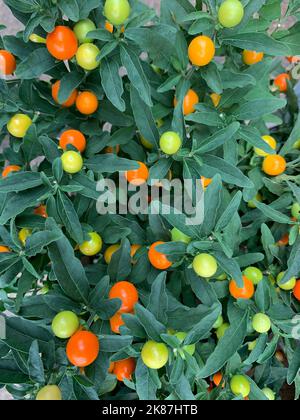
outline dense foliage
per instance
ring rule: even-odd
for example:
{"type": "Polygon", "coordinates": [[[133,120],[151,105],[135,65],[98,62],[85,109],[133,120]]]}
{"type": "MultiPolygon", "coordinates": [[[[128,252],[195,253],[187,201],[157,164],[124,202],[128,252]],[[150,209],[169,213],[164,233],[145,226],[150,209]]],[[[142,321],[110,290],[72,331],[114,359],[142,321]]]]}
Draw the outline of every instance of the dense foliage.
{"type": "Polygon", "coordinates": [[[6,320],[6,337],[0,340],[0,387],[5,387],[17,399],[95,400],[99,399],[220,400],[244,399],[259,400],[287,398],[281,391],[288,384],[293,397],[300,398],[299,300],[300,250],[300,120],[295,92],[297,57],[300,52],[299,0],[291,0],[282,17],[281,0],[197,0],[195,7],[187,0],[162,0],[159,18],[154,10],[135,0],[4,0],[25,28],[14,36],[3,36],[0,41],[0,70],[7,75],[0,80],[0,129],[2,177],[0,184],[0,308],[6,320]],[[130,214],[99,214],[96,209],[98,180],[109,179],[118,182],[123,171],[130,186],[167,178],[192,179],[195,187],[201,178],[204,186],[204,221],[199,225],[190,225],[186,214],[130,214]]]}

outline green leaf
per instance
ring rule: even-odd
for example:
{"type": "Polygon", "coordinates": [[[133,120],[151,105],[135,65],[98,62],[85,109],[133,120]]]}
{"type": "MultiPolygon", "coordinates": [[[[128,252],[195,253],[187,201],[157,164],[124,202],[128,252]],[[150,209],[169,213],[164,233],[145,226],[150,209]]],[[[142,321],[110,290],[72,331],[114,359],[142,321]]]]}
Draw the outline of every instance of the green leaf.
{"type": "Polygon", "coordinates": [[[140,168],[138,163],[128,159],[122,158],[116,157],[118,156],[111,154],[107,155],[98,155],[89,159],[85,163],[86,167],[98,173],[111,173],[125,171],[134,170],[140,168]]]}
{"type": "MultiPolygon", "coordinates": [[[[89,286],[84,269],[79,259],[75,258],[73,247],[64,235],[62,238],[48,246],[49,254],[51,260],[54,273],[59,284],[62,289],[67,296],[79,302],[87,302],[89,291],[89,286]]],[[[54,230],[58,230],[57,229],[54,225],[54,230]]]]}
{"type": "Polygon", "coordinates": [[[226,331],[225,335],[219,342],[215,350],[210,356],[207,361],[200,373],[200,378],[206,378],[221,370],[226,363],[238,350],[243,343],[244,340],[247,333],[248,313],[246,310],[244,315],[237,324],[232,326],[226,331]]]}
{"type": "Polygon", "coordinates": [[[59,191],[58,196],[58,206],[59,214],[61,219],[64,223],[69,234],[74,240],[79,245],[84,242],[84,236],[79,218],[72,202],[66,195],[59,191]]]}
{"type": "Polygon", "coordinates": [[[101,335],[99,338],[101,345],[101,351],[107,353],[113,353],[118,352],[122,350],[131,345],[133,338],[132,336],[127,336],[105,335],[101,335]]]}
{"type": "Polygon", "coordinates": [[[242,288],[244,286],[244,282],[242,277],[242,273],[239,265],[237,261],[231,258],[229,258],[223,254],[219,252],[214,252],[214,255],[216,258],[223,271],[229,275],[232,279],[234,279],[238,286],[238,287],[242,288]]]}
{"type": "Polygon", "coordinates": [[[74,90],[78,88],[83,81],[85,76],[81,73],[76,72],[78,71],[73,71],[69,73],[66,73],[60,81],[60,86],[58,94],[58,101],[60,104],[64,104],[69,98],[74,90]]]}
{"type": "Polygon", "coordinates": [[[222,310],[221,309],[221,305],[218,303],[214,303],[210,309],[204,314],[202,319],[196,324],[188,334],[184,341],[184,345],[196,344],[204,338],[208,336],[218,318],[221,314],[222,310]]]}
{"type": "Polygon", "coordinates": [[[159,138],[159,134],[154,118],[151,107],[150,107],[140,98],[140,94],[132,85],[131,88],[130,94],[131,100],[131,104],[136,123],[141,135],[155,147],[158,147],[159,138]]]}
{"type": "Polygon", "coordinates": [[[151,107],[153,105],[151,97],[151,90],[148,81],[141,64],[138,56],[132,48],[128,46],[125,48],[122,44],[121,49],[121,60],[123,65],[126,69],[130,80],[132,84],[135,88],[139,94],[141,98],[147,105],[151,107]]]}
{"type": "Polygon", "coordinates": [[[152,313],[148,310],[144,308],[139,304],[136,304],[135,308],[135,312],[137,317],[139,321],[146,331],[149,338],[157,342],[161,342],[161,340],[160,336],[166,332],[166,327],[158,321],[152,313]]]}
{"type": "Polygon", "coordinates": [[[39,173],[29,172],[15,172],[8,177],[0,179],[0,194],[4,194],[12,192],[19,192],[31,189],[39,186],[43,184],[41,177],[39,173]]]}
{"type": "Polygon", "coordinates": [[[234,115],[237,120],[255,120],[262,117],[264,115],[270,114],[285,107],[286,105],[286,100],[277,98],[269,99],[271,98],[265,99],[264,98],[260,99],[248,100],[246,104],[242,104],[234,111],[234,115]]]}
{"type": "Polygon", "coordinates": [[[21,192],[17,194],[13,194],[7,201],[0,217],[0,224],[5,224],[9,219],[13,218],[22,213],[26,209],[31,207],[35,207],[40,204],[44,197],[47,197],[50,192],[49,188],[44,186],[39,186],[41,187],[34,188],[28,191],[21,192]]]}
{"type": "Polygon", "coordinates": [[[217,132],[212,136],[206,140],[204,144],[194,151],[194,153],[207,153],[212,151],[223,145],[224,143],[235,136],[235,135],[238,131],[240,127],[240,123],[234,122],[227,127],[217,132]]]}
{"type": "Polygon", "coordinates": [[[224,182],[231,183],[240,187],[247,188],[252,188],[253,186],[252,182],[237,168],[224,160],[216,156],[208,154],[203,156],[204,163],[201,169],[204,176],[208,178],[213,178],[217,172],[219,174],[224,182]]]}
{"type": "Polygon", "coordinates": [[[155,371],[150,369],[145,366],[141,359],[139,359],[136,368],[135,372],[136,384],[136,390],[140,400],[145,401],[156,400],[156,393],[158,388],[157,384],[158,378],[158,373],[155,371]],[[156,376],[155,380],[152,379],[156,376]]]}
{"type": "Polygon", "coordinates": [[[220,231],[222,230],[228,225],[232,218],[232,215],[236,213],[238,210],[240,206],[242,198],[242,192],[238,191],[235,195],[218,221],[216,227],[215,226],[216,231],[220,231]]]}
{"type": "Polygon", "coordinates": [[[29,351],[28,366],[28,370],[31,380],[40,384],[45,384],[45,381],[44,368],[42,360],[40,356],[39,349],[38,341],[36,339],[32,344],[29,351]]]}
{"type": "Polygon", "coordinates": [[[272,55],[276,57],[280,55],[289,56],[292,54],[290,48],[283,43],[275,40],[269,36],[264,33],[253,33],[240,33],[234,34],[234,33],[230,36],[226,36],[221,39],[221,42],[227,45],[230,45],[242,49],[253,51],[258,51],[263,52],[269,55],[272,55]]]}
{"type": "Polygon", "coordinates": [[[119,64],[116,58],[111,57],[109,58],[105,58],[102,62],[100,69],[101,79],[102,86],[107,97],[116,108],[123,112],[125,111],[126,107],[125,103],[122,97],[124,92],[123,83],[122,79],[119,73],[119,64]]]}
{"type": "Polygon", "coordinates": [[[287,377],[287,381],[290,386],[294,381],[299,373],[300,367],[300,343],[298,342],[295,350],[293,356],[289,365],[287,377]]]}
{"type": "Polygon", "coordinates": [[[19,64],[16,71],[16,76],[21,79],[28,80],[37,78],[51,70],[57,66],[55,59],[51,56],[46,48],[39,48],[34,51],[19,64]]]}
{"type": "Polygon", "coordinates": [[[167,275],[165,271],[159,275],[153,283],[151,289],[151,293],[149,298],[149,302],[147,307],[158,321],[165,325],[167,322],[168,298],[166,290],[166,279],[167,275]]]}

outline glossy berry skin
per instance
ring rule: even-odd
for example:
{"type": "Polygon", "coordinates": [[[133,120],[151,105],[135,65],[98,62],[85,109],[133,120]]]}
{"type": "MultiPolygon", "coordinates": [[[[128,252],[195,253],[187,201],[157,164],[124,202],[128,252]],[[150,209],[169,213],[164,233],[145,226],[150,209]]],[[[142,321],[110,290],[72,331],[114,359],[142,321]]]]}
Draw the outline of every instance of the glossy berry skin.
{"type": "Polygon", "coordinates": [[[300,220],[300,204],[298,203],[294,203],[291,210],[292,215],[296,220],[300,220]]]}
{"type": "Polygon", "coordinates": [[[225,385],[223,379],[223,374],[220,372],[216,373],[213,377],[213,383],[218,387],[222,384],[223,389],[225,385]]]}
{"type": "Polygon", "coordinates": [[[101,250],[103,245],[103,242],[101,237],[98,233],[94,232],[90,232],[89,234],[90,240],[88,240],[81,244],[79,247],[81,253],[86,256],[94,256],[98,254],[101,250]]]}
{"type": "Polygon", "coordinates": [[[149,175],[149,171],[146,165],[142,162],[136,162],[139,164],[139,168],[135,170],[132,170],[125,172],[125,177],[129,183],[136,186],[140,186],[146,183],[148,179],[149,175]]]}
{"type": "Polygon", "coordinates": [[[118,312],[110,319],[110,323],[111,331],[115,333],[116,334],[120,334],[120,330],[121,326],[125,325],[125,323],[123,319],[122,318],[123,313],[119,312],[118,312]]]}
{"type": "Polygon", "coordinates": [[[203,67],[209,64],[213,59],[215,55],[215,47],[214,43],[211,38],[203,35],[197,37],[193,39],[189,46],[188,52],[189,58],[192,64],[199,67],[203,67]]]}
{"type": "Polygon", "coordinates": [[[223,325],[224,321],[223,317],[224,316],[220,315],[217,320],[213,326],[213,328],[217,330],[223,325]]]}
{"type": "Polygon", "coordinates": [[[96,335],[90,332],[86,331],[79,331],[73,335],[68,342],[66,350],[67,355],[68,359],[72,365],[83,368],[88,366],[92,364],[97,358],[100,350],[100,346],[99,341],[96,335]]]}
{"type": "Polygon", "coordinates": [[[11,75],[15,72],[16,68],[16,60],[13,54],[12,55],[9,51],[1,49],[3,50],[0,50],[0,74],[4,75],[6,76],[11,75]]]}
{"type": "Polygon", "coordinates": [[[44,218],[48,218],[47,209],[48,208],[44,205],[42,205],[38,206],[34,211],[35,216],[36,215],[44,218]]]}
{"type": "Polygon", "coordinates": [[[274,81],[274,85],[278,88],[280,92],[287,92],[288,88],[288,81],[292,80],[291,79],[291,76],[287,73],[282,73],[276,77],[274,81]]]}
{"type": "Polygon", "coordinates": [[[264,57],[264,53],[260,52],[245,50],[243,52],[243,61],[246,65],[251,66],[256,64],[262,61],[264,57]]]}
{"type": "Polygon", "coordinates": [[[94,114],[97,110],[99,106],[99,102],[97,97],[94,93],[86,91],[79,94],[76,100],[76,107],[79,112],[84,115],[90,115],[94,114]]]}
{"type": "Polygon", "coordinates": [[[219,9],[218,14],[219,21],[222,26],[226,28],[231,28],[235,27],[240,24],[243,19],[244,15],[244,9],[243,5],[240,1],[236,0],[225,0],[221,5],[219,9]]]}
{"type": "Polygon", "coordinates": [[[120,249],[120,245],[118,244],[114,244],[116,245],[113,245],[108,248],[107,249],[104,254],[105,263],[109,265],[115,252],[116,252],[120,249]]]}
{"type": "Polygon", "coordinates": [[[108,32],[113,33],[114,31],[114,27],[110,22],[106,21],[105,24],[105,28],[108,32]]]}
{"type": "Polygon", "coordinates": [[[134,261],[134,258],[136,254],[139,250],[141,247],[141,245],[137,244],[135,244],[131,246],[131,248],[130,255],[133,261],[134,261]]]}
{"type": "Polygon", "coordinates": [[[245,276],[243,276],[244,287],[240,288],[238,286],[234,279],[230,283],[229,289],[230,291],[231,296],[235,298],[236,299],[250,299],[254,296],[255,290],[254,286],[251,280],[250,280],[245,276]]]}
{"type": "Polygon", "coordinates": [[[77,64],[85,70],[87,71],[91,71],[96,69],[100,64],[100,63],[97,59],[97,58],[100,54],[100,50],[99,49],[96,45],[89,43],[87,44],[82,44],[78,49],[76,55],[77,64]]]}
{"type": "Polygon", "coordinates": [[[128,313],[133,312],[135,306],[138,302],[139,297],[138,292],[135,286],[131,283],[125,281],[119,282],[114,285],[111,289],[109,293],[109,299],[120,299],[122,303],[121,307],[118,312],[124,313],[128,313]]]}
{"type": "Polygon", "coordinates": [[[271,322],[270,318],[266,315],[262,313],[258,313],[253,317],[252,324],[253,329],[257,332],[261,334],[264,334],[270,331],[271,327],[271,322]]]}
{"type": "Polygon", "coordinates": [[[166,132],[161,136],[160,141],[160,147],[163,153],[167,154],[168,155],[173,155],[177,153],[180,149],[182,145],[182,141],[178,134],[174,132],[166,132]]]}
{"type": "Polygon", "coordinates": [[[221,340],[224,336],[226,332],[230,327],[230,324],[226,323],[224,323],[217,329],[216,333],[218,340],[221,340]]]}
{"type": "Polygon", "coordinates": [[[297,280],[296,284],[293,290],[293,294],[296,299],[300,302],[300,280],[297,280]]]}
{"type": "Polygon", "coordinates": [[[11,250],[7,247],[2,245],[0,245],[0,253],[9,253],[10,251],[11,250]]]}
{"type": "Polygon", "coordinates": [[[57,26],[54,31],[48,34],[46,41],[46,45],[49,52],[52,56],[58,60],[68,60],[72,59],[75,55],[77,51],[78,47],[78,42],[75,33],[69,28],[65,26],[57,26]]]}
{"type": "Polygon", "coordinates": [[[13,136],[17,138],[24,138],[28,130],[32,124],[32,120],[31,119],[28,115],[24,114],[15,114],[10,120],[7,125],[7,129],[9,133],[13,136]]]}
{"type": "Polygon", "coordinates": [[[59,144],[60,147],[64,150],[66,150],[68,145],[72,145],[74,147],[80,152],[84,152],[84,151],[86,147],[86,139],[85,137],[80,131],[76,130],[65,130],[60,137],[59,144]]]}
{"type": "Polygon", "coordinates": [[[21,229],[18,235],[19,239],[23,246],[27,245],[26,244],[27,239],[32,235],[32,230],[30,229],[24,228],[22,229],[21,229]]]}
{"type": "Polygon", "coordinates": [[[230,383],[230,388],[234,395],[239,396],[241,395],[244,398],[248,397],[251,391],[251,388],[249,380],[244,376],[240,375],[235,375],[232,379],[230,383]]]}
{"type": "MultiPolygon", "coordinates": [[[[262,137],[262,140],[266,143],[275,151],[277,147],[277,142],[275,138],[271,136],[267,135],[262,137]]],[[[265,157],[269,156],[269,153],[268,153],[263,150],[258,148],[254,148],[255,154],[261,157],[265,157]]]]}
{"type": "Polygon", "coordinates": [[[166,255],[157,251],[156,247],[160,245],[164,245],[164,242],[159,241],[153,244],[152,244],[149,250],[148,254],[149,260],[153,267],[154,267],[159,270],[165,270],[169,269],[172,265],[172,264],[168,259],[166,255]]]}
{"type": "Polygon", "coordinates": [[[212,93],[210,96],[211,100],[212,100],[213,104],[216,108],[218,107],[220,103],[222,98],[221,95],[220,95],[216,93],[212,93]]]}
{"type": "Polygon", "coordinates": [[[5,178],[10,174],[14,172],[17,172],[21,170],[21,167],[17,165],[10,165],[8,166],[4,169],[2,173],[2,177],[5,178]]]}
{"type": "MultiPolygon", "coordinates": [[[[181,348],[180,351],[182,354],[182,355],[184,359],[184,355],[183,351],[184,351],[191,355],[195,355],[194,354],[196,350],[196,345],[194,344],[190,344],[192,345],[186,345],[181,348]]],[[[175,334],[175,336],[180,342],[181,345],[187,337],[187,333],[183,332],[179,332],[175,334]]]]}
{"type": "Polygon", "coordinates": [[[128,0],[106,0],[104,7],[104,14],[110,23],[116,26],[123,25],[130,15],[131,11],[131,8],[129,3],[128,0]]]}
{"type": "Polygon", "coordinates": [[[201,176],[201,179],[202,185],[204,189],[204,190],[211,184],[213,180],[211,178],[207,178],[203,176],[201,176]]]}
{"type": "Polygon", "coordinates": [[[286,169],[287,165],[285,158],[279,155],[269,155],[264,159],[263,166],[263,170],[267,175],[272,176],[278,176],[284,173],[286,169]]]}
{"type": "Polygon", "coordinates": [[[255,267],[247,267],[249,268],[245,269],[244,274],[249,280],[251,280],[254,285],[258,285],[263,279],[263,275],[262,271],[255,267]]]}
{"type": "Polygon", "coordinates": [[[163,343],[158,343],[153,341],[149,341],[143,346],[142,350],[141,355],[143,362],[148,368],[156,370],[160,369],[166,365],[169,359],[169,354],[167,346],[163,343]]]}
{"type": "Polygon", "coordinates": [[[53,401],[58,400],[58,401],[62,400],[62,395],[59,387],[55,385],[48,385],[42,388],[41,388],[36,397],[36,400],[45,401],[53,401]]]}
{"type": "Polygon", "coordinates": [[[80,154],[74,151],[66,151],[61,157],[62,165],[65,172],[70,174],[74,174],[80,172],[83,166],[83,160],[80,154]]]}
{"type": "Polygon", "coordinates": [[[52,95],[53,99],[55,102],[63,107],[67,108],[71,107],[75,104],[78,93],[79,92],[75,89],[64,103],[60,103],[58,99],[58,96],[61,83],[59,80],[52,85],[52,95]]]}
{"type": "MultiPolygon", "coordinates": [[[[185,116],[191,114],[195,112],[195,107],[199,102],[199,97],[196,92],[192,89],[190,89],[186,95],[183,102],[183,113],[185,116]]],[[[177,99],[175,97],[174,102],[174,106],[176,107],[178,103],[177,99]]]]}
{"type": "Polygon", "coordinates": [[[92,20],[88,19],[84,19],[80,21],[74,26],[73,30],[80,44],[84,43],[88,43],[92,42],[92,39],[87,38],[88,33],[92,31],[96,30],[96,26],[92,20]]]}
{"type": "Polygon", "coordinates": [[[119,381],[123,383],[124,379],[131,380],[136,367],[136,362],[134,358],[129,358],[127,359],[115,362],[113,370],[113,374],[115,374],[118,380],[119,381]]]}
{"type": "Polygon", "coordinates": [[[71,337],[78,329],[80,324],[79,323],[79,319],[76,314],[70,311],[64,311],[59,313],[55,316],[55,317],[52,322],[52,330],[55,336],[61,339],[66,339],[71,337]]]}
{"type": "Polygon", "coordinates": [[[194,259],[193,264],[193,268],[197,275],[204,278],[209,278],[213,277],[216,273],[218,269],[218,265],[216,259],[212,256],[208,254],[198,254],[194,259]]]}
{"type": "Polygon", "coordinates": [[[297,281],[296,277],[292,277],[289,281],[284,284],[281,284],[281,280],[282,280],[285,274],[285,272],[281,272],[277,277],[277,283],[280,288],[281,289],[285,291],[290,291],[294,289],[296,285],[297,281]]]}
{"type": "Polygon", "coordinates": [[[192,238],[191,238],[176,228],[173,228],[171,232],[172,240],[174,242],[181,242],[187,244],[189,244],[192,240],[192,238]]]}
{"type": "Polygon", "coordinates": [[[276,394],[269,388],[266,388],[262,389],[262,391],[265,395],[266,397],[269,401],[275,401],[276,399],[276,394]]]}

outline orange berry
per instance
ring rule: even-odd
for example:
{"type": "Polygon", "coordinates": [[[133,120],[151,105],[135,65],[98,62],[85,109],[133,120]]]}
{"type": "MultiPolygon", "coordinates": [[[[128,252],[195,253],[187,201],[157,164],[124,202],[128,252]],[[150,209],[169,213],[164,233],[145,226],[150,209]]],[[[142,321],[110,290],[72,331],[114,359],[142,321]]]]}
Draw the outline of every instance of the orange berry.
{"type": "MultiPolygon", "coordinates": [[[[184,115],[188,115],[195,112],[195,107],[199,102],[199,97],[195,91],[191,89],[190,89],[186,95],[183,102],[183,113],[184,115]]],[[[175,96],[174,101],[174,106],[176,107],[178,103],[178,102],[175,96]]]]}
{"type": "Polygon", "coordinates": [[[172,266],[172,264],[168,259],[166,255],[157,251],[156,248],[157,246],[162,245],[165,243],[163,242],[159,241],[151,245],[148,255],[150,263],[152,264],[152,266],[159,270],[166,270],[172,266]]]}
{"type": "Polygon", "coordinates": [[[245,50],[243,52],[243,60],[245,64],[250,66],[258,63],[262,61],[264,57],[264,53],[260,52],[245,50]]]}
{"type": "Polygon", "coordinates": [[[113,33],[114,29],[114,27],[110,22],[106,21],[105,26],[105,28],[108,32],[113,33]]]}
{"type": "Polygon", "coordinates": [[[201,180],[202,182],[203,188],[207,188],[212,182],[212,179],[203,177],[204,176],[201,176],[201,180]]]}
{"type": "Polygon", "coordinates": [[[229,288],[231,296],[235,298],[236,299],[251,299],[253,296],[255,292],[254,283],[245,276],[243,276],[244,287],[240,288],[239,288],[235,280],[231,280],[229,288]]]}
{"type": "Polygon", "coordinates": [[[58,99],[58,95],[60,87],[61,82],[59,80],[52,85],[52,96],[54,101],[62,106],[66,108],[72,107],[75,104],[78,93],[77,89],[73,91],[69,97],[65,102],[61,104],[58,99]]]}
{"type": "Polygon", "coordinates": [[[296,286],[295,287],[293,291],[294,296],[299,302],[300,300],[300,280],[297,280],[296,286]]]}
{"type": "Polygon", "coordinates": [[[99,104],[98,98],[95,94],[91,92],[86,91],[79,94],[76,101],[76,106],[79,112],[84,115],[89,115],[93,114],[97,111],[99,104]]]}
{"type": "Polygon", "coordinates": [[[60,135],[59,146],[64,150],[66,150],[68,145],[72,145],[73,146],[80,152],[84,152],[84,151],[86,147],[86,140],[85,136],[79,131],[70,129],[72,130],[67,130],[60,135]]]}
{"type": "Polygon", "coordinates": [[[114,367],[113,372],[116,376],[118,380],[119,381],[123,383],[124,379],[131,380],[133,374],[135,370],[136,365],[136,361],[132,358],[127,359],[115,362],[115,366],[114,367]]]}
{"type": "MultiPolygon", "coordinates": [[[[223,380],[223,374],[220,372],[216,373],[213,377],[213,382],[218,388],[223,380]]],[[[223,381],[222,388],[226,387],[225,386],[224,382],[223,381]]]]}
{"type": "Polygon", "coordinates": [[[149,171],[146,165],[142,162],[138,162],[140,166],[139,169],[133,170],[132,170],[125,172],[125,177],[129,183],[136,186],[140,186],[145,183],[147,182],[149,175],[149,171]]]}
{"type": "Polygon", "coordinates": [[[2,177],[5,178],[11,173],[13,172],[17,172],[21,170],[21,167],[17,165],[10,165],[8,166],[4,169],[2,173],[2,177]]]}
{"type": "Polygon", "coordinates": [[[115,284],[111,289],[109,293],[109,299],[121,299],[122,305],[118,312],[122,313],[129,313],[133,311],[135,306],[138,301],[139,297],[138,292],[135,286],[131,283],[124,281],[115,284]]]}
{"type": "Polygon", "coordinates": [[[263,171],[268,175],[273,176],[277,176],[282,174],[285,172],[287,165],[285,158],[279,155],[269,155],[264,159],[263,166],[263,171]]]}
{"type": "Polygon", "coordinates": [[[110,319],[110,323],[111,331],[115,333],[116,334],[120,334],[120,327],[124,325],[126,325],[125,324],[122,318],[123,313],[119,312],[118,312],[110,319]]]}
{"type": "Polygon", "coordinates": [[[275,78],[274,82],[275,86],[279,89],[280,92],[286,92],[288,88],[288,80],[291,80],[291,76],[290,75],[286,73],[282,73],[275,78]]]}
{"type": "Polygon", "coordinates": [[[0,50],[0,74],[5,75],[11,75],[15,72],[16,68],[16,60],[14,56],[8,51],[4,50],[0,50]]]}
{"type": "Polygon", "coordinates": [[[48,218],[47,209],[45,205],[41,205],[34,210],[34,214],[45,218],[48,218]]]}
{"type": "Polygon", "coordinates": [[[8,247],[0,245],[0,253],[9,253],[10,251],[10,249],[8,247]]]}
{"type": "Polygon", "coordinates": [[[213,59],[215,55],[215,47],[214,43],[210,37],[204,36],[199,36],[194,38],[190,44],[188,50],[189,58],[192,64],[200,67],[208,65],[213,59]]]}

